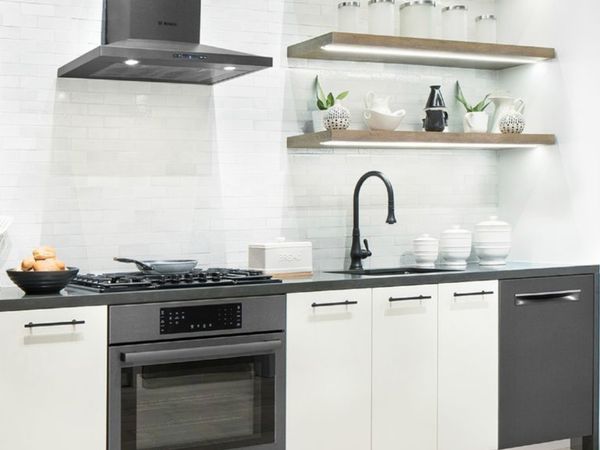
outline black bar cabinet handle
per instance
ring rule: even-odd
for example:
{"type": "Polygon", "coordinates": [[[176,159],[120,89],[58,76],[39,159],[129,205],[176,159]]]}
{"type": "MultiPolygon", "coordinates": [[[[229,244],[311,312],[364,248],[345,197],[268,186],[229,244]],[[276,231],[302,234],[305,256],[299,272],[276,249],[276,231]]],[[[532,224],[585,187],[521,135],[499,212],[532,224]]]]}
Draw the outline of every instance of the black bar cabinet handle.
{"type": "Polygon", "coordinates": [[[397,298],[391,297],[389,298],[389,302],[398,302],[416,300],[423,300],[432,299],[432,296],[427,296],[419,295],[421,296],[407,297],[403,297],[397,298]]]}
{"type": "Polygon", "coordinates": [[[78,325],[82,325],[86,323],[84,320],[71,320],[73,321],[63,322],[40,323],[36,323],[30,322],[29,323],[24,325],[25,328],[30,328],[48,327],[67,326],[71,325],[72,326],[78,325]]]}
{"type": "Polygon", "coordinates": [[[456,298],[461,297],[480,296],[487,295],[492,295],[495,293],[492,291],[488,291],[482,290],[484,291],[465,293],[454,293],[454,297],[456,298]]]}
{"type": "Polygon", "coordinates": [[[567,291],[557,291],[549,292],[529,293],[515,294],[515,306],[522,306],[530,304],[536,304],[548,302],[575,302],[580,300],[581,290],[571,290],[567,291]]]}
{"type": "Polygon", "coordinates": [[[359,303],[356,301],[351,301],[347,300],[343,302],[325,303],[315,303],[311,304],[312,308],[324,307],[341,306],[344,306],[355,305],[359,303]]]}

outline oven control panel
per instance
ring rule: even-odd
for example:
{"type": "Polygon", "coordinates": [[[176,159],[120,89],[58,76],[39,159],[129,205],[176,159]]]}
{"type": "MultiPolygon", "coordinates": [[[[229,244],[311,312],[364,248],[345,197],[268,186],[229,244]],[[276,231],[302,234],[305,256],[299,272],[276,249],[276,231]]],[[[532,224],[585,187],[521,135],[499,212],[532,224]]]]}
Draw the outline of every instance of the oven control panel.
{"type": "Polygon", "coordinates": [[[207,305],[201,305],[182,307],[169,307],[160,309],[160,335],[169,334],[193,333],[235,329],[242,328],[242,303],[227,303],[229,304],[207,305]]]}

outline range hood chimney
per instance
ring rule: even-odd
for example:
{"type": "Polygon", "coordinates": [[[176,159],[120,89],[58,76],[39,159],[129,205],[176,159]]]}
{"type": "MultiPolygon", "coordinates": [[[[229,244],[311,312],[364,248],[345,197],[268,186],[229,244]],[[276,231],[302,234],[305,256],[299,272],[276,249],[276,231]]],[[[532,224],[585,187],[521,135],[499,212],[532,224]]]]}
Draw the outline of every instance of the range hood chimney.
{"type": "Polygon", "coordinates": [[[267,68],[272,66],[272,58],[252,55],[208,46],[200,45],[200,28],[201,0],[104,0],[104,15],[102,45],[58,69],[58,77],[71,78],[103,79],[211,85],[267,68]]]}

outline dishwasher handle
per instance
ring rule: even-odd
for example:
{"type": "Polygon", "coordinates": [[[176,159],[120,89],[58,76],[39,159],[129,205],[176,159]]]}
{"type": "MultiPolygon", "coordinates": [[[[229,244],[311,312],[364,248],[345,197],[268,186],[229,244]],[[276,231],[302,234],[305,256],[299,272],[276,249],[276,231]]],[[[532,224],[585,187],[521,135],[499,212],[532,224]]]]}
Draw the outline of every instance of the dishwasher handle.
{"type": "Polygon", "coordinates": [[[515,306],[523,306],[546,303],[558,303],[575,302],[580,301],[581,290],[567,290],[565,291],[557,291],[533,293],[523,293],[515,295],[515,306]]]}
{"type": "Polygon", "coordinates": [[[272,340],[268,341],[222,345],[199,347],[149,351],[137,352],[122,352],[120,358],[123,366],[127,367],[149,365],[168,364],[211,359],[221,359],[233,357],[251,356],[255,355],[271,353],[282,347],[282,340],[272,340]]]}

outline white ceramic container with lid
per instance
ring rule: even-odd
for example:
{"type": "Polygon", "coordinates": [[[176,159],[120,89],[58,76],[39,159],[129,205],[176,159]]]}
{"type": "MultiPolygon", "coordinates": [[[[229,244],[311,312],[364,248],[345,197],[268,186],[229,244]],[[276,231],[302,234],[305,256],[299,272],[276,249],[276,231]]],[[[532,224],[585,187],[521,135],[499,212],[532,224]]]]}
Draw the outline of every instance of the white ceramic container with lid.
{"type": "Polygon", "coordinates": [[[476,23],[475,30],[475,41],[479,42],[490,43],[497,43],[497,34],[496,15],[481,15],[475,18],[476,23]]]}
{"type": "Polygon", "coordinates": [[[368,5],[368,14],[369,18],[368,27],[369,34],[386,35],[391,36],[395,34],[395,0],[369,0],[368,5]]]}
{"type": "Polygon", "coordinates": [[[468,9],[466,5],[454,5],[442,8],[442,38],[447,40],[466,41],[468,40],[468,9]]]}
{"type": "Polygon", "coordinates": [[[282,238],[278,238],[275,242],[259,243],[249,245],[248,260],[248,265],[250,269],[263,271],[269,274],[307,274],[312,273],[312,242],[289,242],[282,238]]]}
{"type": "Polygon", "coordinates": [[[427,234],[424,234],[413,240],[413,249],[416,262],[418,267],[430,268],[434,266],[439,254],[439,240],[427,234]]]}
{"type": "Polygon", "coordinates": [[[441,236],[440,245],[440,252],[445,265],[456,268],[465,268],[467,264],[467,258],[471,255],[472,237],[472,233],[468,230],[462,229],[458,224],[453,227],[443,232],[441,236]]]}
{"type": "Polygon", "coordinates": [[[338,31],[345,32],[356,33],[360,31],[360,1],[345,1],[338,4],[338,31]]]}
{"type": "Polygon", "coordinates": [[[412,0],[400,4],[399,8],[400,16],[400,36],[419,38],[438,38],[440,34],[440,29],[441,15],[437,2],[433,0],[412,0]]]}
{"type": "Polygon", "coordinates": [[[506,260],[511,250],[512,238],[512,229],[509,223],[498,220],[498,217],[492,216],[488,220],[478,223],[475,228],[474,245],[475,252],[479,259],[479,264],[483,266],[500,266],[506,264],[506,260]]]}

